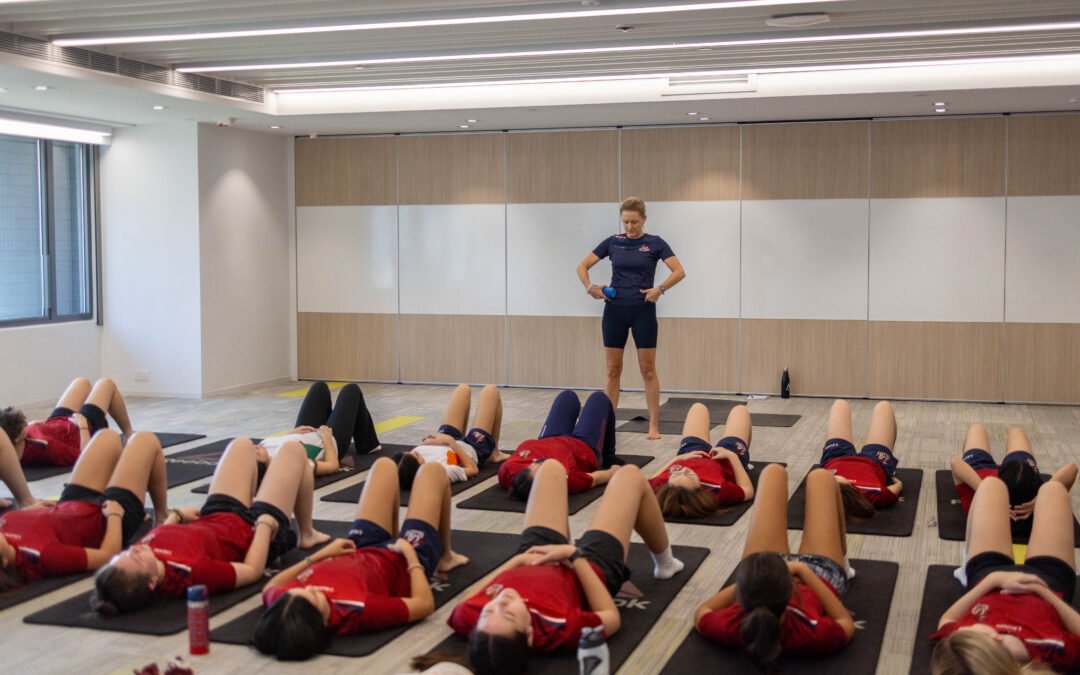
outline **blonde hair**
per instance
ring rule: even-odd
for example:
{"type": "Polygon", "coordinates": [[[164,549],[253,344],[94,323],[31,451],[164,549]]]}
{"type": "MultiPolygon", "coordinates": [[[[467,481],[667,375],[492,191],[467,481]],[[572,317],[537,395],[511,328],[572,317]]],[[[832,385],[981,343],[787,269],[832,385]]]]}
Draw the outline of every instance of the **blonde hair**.
{"type": "Polygon", "coordinates": [[[645,202],[640,197],[632,196],[623,200],[620,206],[620,213],[627,211],[633,211],[639,213],[643,218],[647,218],[645,202]]]}
{"type": "Polygon", "coordinates": [[[931,671],[933,675],[1024,675],[1042,673],[1054,673],[1053,669],[1042,663],[1031,662],[1022,666],[1016,663],[1006,649],[988,635],[968,630],[957,630],[939,642],[934,649],[931,662],[931,671]]]}

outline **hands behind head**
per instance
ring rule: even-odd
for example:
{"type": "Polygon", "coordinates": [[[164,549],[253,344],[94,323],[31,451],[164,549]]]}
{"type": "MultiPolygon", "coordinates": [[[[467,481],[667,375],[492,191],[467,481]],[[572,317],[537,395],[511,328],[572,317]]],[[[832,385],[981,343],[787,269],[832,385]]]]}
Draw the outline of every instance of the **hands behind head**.
{"type": "Polygon", "coordinates": [[[1011,521],[1019,521],[1029,519],[1033,515],[1035,499],[1028,501],[1028,502],[1011,507],[1009,513],[1011,521]]]}

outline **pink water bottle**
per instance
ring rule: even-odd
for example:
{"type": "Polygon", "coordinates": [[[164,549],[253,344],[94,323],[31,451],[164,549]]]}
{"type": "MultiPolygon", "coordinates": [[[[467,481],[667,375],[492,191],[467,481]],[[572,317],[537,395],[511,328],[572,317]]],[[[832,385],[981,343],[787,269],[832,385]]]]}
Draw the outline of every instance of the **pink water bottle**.
{"type": "Polygon", "coordinates": [[[205,585],[197,585],[187,588],[187,617],[189,637],[189,652],[193,655],[200,655],[209,653],[209,621],[208,590],[205,585]]]}

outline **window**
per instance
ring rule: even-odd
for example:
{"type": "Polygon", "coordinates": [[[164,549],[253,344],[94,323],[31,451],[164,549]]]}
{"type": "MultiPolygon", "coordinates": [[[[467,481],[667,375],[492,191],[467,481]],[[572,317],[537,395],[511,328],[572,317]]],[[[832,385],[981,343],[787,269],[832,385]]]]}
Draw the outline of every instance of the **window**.
{"type": "Polygon", "coordinates": [[[0,135],[0,326],[6,325],[87,319],[92,316],[92,262],[90,196],[92,149],[81,144],[0,135]]]}

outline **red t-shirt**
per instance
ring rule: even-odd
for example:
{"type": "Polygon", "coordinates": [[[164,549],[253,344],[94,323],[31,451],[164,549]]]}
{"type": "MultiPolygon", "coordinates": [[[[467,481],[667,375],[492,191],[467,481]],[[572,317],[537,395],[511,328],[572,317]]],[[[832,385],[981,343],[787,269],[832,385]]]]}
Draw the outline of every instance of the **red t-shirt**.
{"type": "Polygon", "coordinates": [[[268,607],[282,594],[293,588],[309,587],[322,592],[329,602],[331,610],[328,624],[334,634],[345,635],[394,627],[408,622],[408,609],[402,598],[411,596],[411,581],[404,556],[384,548],[361,548],[349,554],[323,560],[304,570],[293,581],[267,589],[263,593],[263,604],[268,607]]]}
{"type": "Polygon", "coordinates": [[[691,457],[679,461],[671,465],[655,477],[649,480],[650,485],[654,491],[667,483],[672,471],[681,466],[693,470],[701,480],[702,488],[710,490],[720,505],[736,504],[745,500],[745,491],[736,484],[734,471],[728,458],[717,459],[702,457],[691,457]]]}
{"type": "Polygon", "coordinates": [[[505,489],[509,489],[513,479],[518,473],[538,459],[550,459],[558,461],[566,468],[568,476],[568,492],[573,493],[582,492],[592,487],[594,479],[588,474],[599,469],[599,464],[595,453],[584,441],[568,436],[554,436],[549,438],[528,440],[522,443],[512,455],[500,465],[498,476],[499,484],[505,489]]]}
{"type": "Polygon", "coordinates": [[[1008,594],[995,590],[981,597],[961,620],[945,624],[931,638],[938,639],[946,637],[959,628],[980,623],[989,626],[999,633],[1013,635],[1023,642],[1033,660],[1044,661],[1058,670],[1073,670],[1080,667],[1080,636],[1069,633],[1058,614],[1050,604],[1035,594],[1008,594]]]}
{"type": "MultiPolygon", "coordinates": [[[[448,621],[451,628],[466,638],[476,626],[483,606],[505,587],[514,588],[523,598],[531,614],[533,633],[533,649],[542,652],[550,652],[562,648],[577,648],[582,628],[599,626],[603,623],[597,614],[586,609],[583,593],[575,571],[559,563],[536,566],[525,565],[504,571],[495,577],[486,588],[456,606],[448,621]]],[[[603,581],[603,574],[594,566],[593,568],[603,581]]]]}
{"type": "MultiPolygon", "coordinates": [[[[975,492],[971,487],[964,483],[960,483],[955,485],[956,492],[962,508],[965,515],[969,512],[974,496],[975,492]]],[[[995,477],[998,475],[998,468],[991,468],[987,469],[975,469],[980,478],[995,477]]]]}
{"type": "Polygon", "coordinates": [[[86,571],[88,562],[86,548],[99,548],[105,533],[106,520],[99,505],[91,502],[69,501],[47,508],[11,511],[0,517],[0,528],[8,542],[17,549],[15,564],[18,571],[31,580],[86,571]]]}
{"type": "Polygon", "coordinates": [[[881,466],[876,462],[868,458],[859,456],[845,456],[828,461],[823,467],[848,480],[877,509],[882,509],[890,507],[896,503],[899,497],[888,489],[889,480],[881,466]]]}
{"type": "MultiPolygon", "coordinates": [[[[823,603],[808,585],[794,580],[793,592],[781,622],[781,644],[784,652],[794,654],[827,654],[837,651],[849,641],[844,630],[836,621],[825,614],[823,603]]],[[[738,647],[744,646],[740,631],[744,610],[737,602],[726,608],[710,612],[702,617],[697,627],[702,635],[721,644],[738,647]]]]}
{"type": "Polygon", "coordinates": [[[215,513],[186,524],[170,524],[158,526],[139,541],[151,547],[155,557],[165,563],[165,577],[158,587],[158,592],[167,597],[183,597],[188,586],[205,584],[211,594],[233,589],[236,585],[236,573],[231,563],[243,561],[254,537],[254,527],[238,515],[229,513],[215,513]]]}
{"type": "Polygon", "coordinates": [[[29,424],[23,453],[20,461],[23,466],[38,466],[42,465],[63,466],[73,466],[77,460],[81,451],[81,439],[79,427],[68,417],[53,417],[43,421],[29,424]]]}

